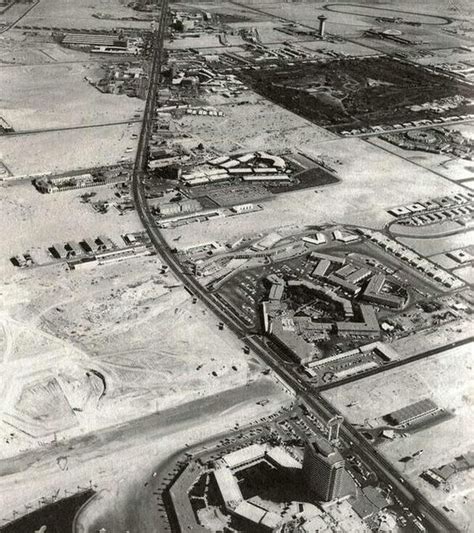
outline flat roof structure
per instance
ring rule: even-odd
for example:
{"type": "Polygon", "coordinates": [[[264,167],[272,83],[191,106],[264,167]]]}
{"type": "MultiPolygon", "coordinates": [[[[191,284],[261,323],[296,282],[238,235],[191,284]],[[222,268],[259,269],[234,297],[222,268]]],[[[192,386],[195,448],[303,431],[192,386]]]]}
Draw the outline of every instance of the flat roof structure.
{"type": "Polygon", "coordinates": [[[372,272],[372,271],[366,268],[360,268],[346,277],[346,281],[350,283],[354,283],[355,284],[360,282],[371,276],[372,272]]]}
{"type": "Polygon", "coordinates": [[[170,496],[179,525],[185,525],[185,531],[193,533],[208,533],[208,529],[204,527],[197,522],[196,517],[189,498],[189,491],[199,478],[204,472],[204,468],[195,462],[191,462],[177,479],[169,490],[170,496]]]}
{"type": "Polygon", "coordinates": [[[331,263],[330,261],[326,259],[322,259],[313,270],[311,275],[314,277],[324,277],[327,273],[330,267],[331,263]]]}
{"type": "Polygon", "coordinates": [[[337,264],[344,265],[346,261],[346,259],[340,257],[313,251],[309,254],[309,259],[313,261],[321,260],[325,259],[337,264]]]}
{"type": "Polygon", "coordinates": [[[127,48],[127,40],[121,39],[118,35],[102,34],[78,33],[67,33],[63,39],[62,44],[67,45],[92,46],[117,46],[127,48]]]}
{"type": "Polygon", "coordinates": [[[264,457],[266,449],[264,445],[260,444],[253,444],[228,454],[223,457],[223,460],[227,466],[231,469],[235,469],[261,459],[264,457]]]}
{"type": "Polygon", "coordinates": [[[386,281],[386,278],[384,274],[378,273],[372,277],[363,293],[364,299],[374,303],[391,307],[402,307],[404,302],[402,297],[382,291],[386,281]]]}
{"type": "Polygon", "coordinates": [[[336,285],[337,285],[347,292],[353,295],[357,295],[361,290],[361,287],[358,286],[343,279],[338,277],[333,274],[327,276],[327,280],[336,285]]]}
{"type": "Polygon", "coordinates": [[[84,249],[75,241],[68,241],[70,242],[66,243],[66,247],[69,248],[69,255],[75,256],[79,256],[83,254],[84,254],[84,249]]]}
{"type": "Polygon", "coordinates": [[[65,248],[65,244],[63,243],[54,243],[51,248],[53,249],[60,259],[61,258],[66,258],[67,256],[67,251],[65,248]]]}
{"type": "Polygon", "coordinates": [[[222,465],[214,470],[214,476],[223,500],[227,504],[234,506],[237,505],[244,500],[240,489],[237,480],[228,466],[222,465]]]}
{"type": "Polygon", "coordinates": [[[99,251],[99,246],[94,240],[90,239],[85,239],[81,242],[83,242],[88,250],[93,253],[99,251]]]}
{"type": "Polygon", "coordinates": [[[284,291],[284,285],[282,284],[273,284],[270,289],[269,298],[269,300],[274,300],[278,301],[282,298],[284,291]]]}
{"type": "Polygon", "coordinates": [[[335,272],[334,274],[344,279],[351,274],[356,271],[357,271],[357,267],[351,264],[347,264],[342,267],[336,271],[335,272]]]}
{"type": "Polygon", "coordinates": [[[430,399],[424,399],[392,412],[387,417],[396,425],[401,425],[409,423],[416,419],[433,413],[439,409],[437,405],[430,399]]]}

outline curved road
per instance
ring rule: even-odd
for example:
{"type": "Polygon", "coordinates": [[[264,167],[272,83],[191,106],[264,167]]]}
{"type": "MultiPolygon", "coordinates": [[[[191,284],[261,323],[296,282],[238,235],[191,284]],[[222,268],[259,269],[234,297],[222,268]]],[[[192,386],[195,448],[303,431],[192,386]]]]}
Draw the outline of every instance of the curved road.
{"type": "MultiPolygon", "coordinates": [[[[378,7],[367,5],[347,3],[336,4],[327,4],[323,6],[323,9],[332,12],[344,14],[374,18],[380,18],[384,16],[386,17],[386,12],[397,14],[409,15],[415,17],[424,17],[438,20],[441,22],[420,22],[421,25],[445,25],[450,24],[452,20],[450,17],[440,16],[430,14],[421,12],[412,12],[404,10],[382,7],[378,7]],[[367,14],[349,10],[344,10],[344,7],[355,8],[361,8],[367,10],[371,10],[380,11],[380,14],[367,14]]],[[[418,22],[417,20],[412,22],[418,22]]]]}
{"type": "MultiPolygon", "coordinates": [[[[200,298],[215,315],[221,321],[240,338],[245,338],[247,344],[273,371],[288,388],[293,390],[313,413],[321,420],[325,421],[338,414],[337,410],[309,386],[282,364],[279,355],[268,348],[259,336],[248,336],[248,331],[238,320],[229,314],[229,310],[203,287],[197,280],[182,270],[181,266],[157,226],[147,203],[142,178],[146,172],[148,140],[151,132],[163,54],[164,31],[158,31],[154,38],[154,54],[148,94],[132,179],[132,195],[137,212],[157,252],[173,273],[191,293],[200,298]]],[[[411,487],[386,459],[379,455],[365,439],[346,421],[341,428],[341,433],[345,441],[349,443],[366,465],[377,473],[379,477],[394,488],[394,492],[403,504],[409,508],[430,531],[449,532],[458,531],[445,515],[435,508],[415,489],[411,487]]],[[[168,1],[163,0],[162,14],[159,27],[163,29],[166,18],[163,14],[168,8],[168,1]]]]}

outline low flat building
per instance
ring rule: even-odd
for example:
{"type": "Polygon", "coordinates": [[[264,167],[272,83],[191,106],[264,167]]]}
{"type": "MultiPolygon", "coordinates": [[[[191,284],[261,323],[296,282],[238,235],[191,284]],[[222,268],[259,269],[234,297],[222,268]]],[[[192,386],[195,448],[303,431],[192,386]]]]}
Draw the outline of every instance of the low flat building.
{"type": "Polygon", "coordinates": [[[326,259],[322,259],[324,260],[320,260],[316,267],[313,269],[312,273],[312,277],[325,277],[331,265],[330,261],[326,259]]]}
{"type": "Polygon", "coordinates": [[[319,261],[324,259],[328,260],[333,263],[338,263],[336,264],[344,265],[346,261],[346,259],[337,256],[315,252],[314,251],[310,253],[309,258],[310,261],[319,261]]]}
{"type": "Polygon", "coordinates": [[[384,274],[378,273],[372,277],[363,293],[363,298],[367,301],[380,305],[396,308],[401,308],[403,305],[405,300],[401,297],[387,292],[383,292],[383,288],[387,279],[384,274]]]}
{"type": "Polygon", "coordinates": [[[356,296],[361,291],[361,287],[358,286],[343,279],[338,277],[331,273],[326,279],[333,284],[338,286],[351,295],[356,296]]]}
{"type": "Polygon", "coordinates": [[[392,412],[385,417],[395,426],[406,425],[416,420],[439,411],[439,407],[430,399],[424,399],[392,412]]]}
{"type": "Polygon", "coordinates": [[[353,335],[376,336],[380,335],[380,328],[374,308],[372,306],[361,304],[360,309],[362,316],[362,322],[336,322],[336,327],[338,334],[344,336],[349,335],[353,335]]]}

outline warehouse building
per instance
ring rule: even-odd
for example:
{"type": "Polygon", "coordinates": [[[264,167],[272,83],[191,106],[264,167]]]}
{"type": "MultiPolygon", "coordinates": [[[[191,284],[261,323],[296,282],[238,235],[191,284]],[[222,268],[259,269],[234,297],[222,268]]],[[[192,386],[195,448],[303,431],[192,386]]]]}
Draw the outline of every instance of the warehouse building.
{"type": "Polygon", "coordinates": [[[396,426],[405,426],[410,424],[413,422],[436,413],[441,409],[430,399],[424,399],[390,413],[384,417],[392,424],[396,426]]]}

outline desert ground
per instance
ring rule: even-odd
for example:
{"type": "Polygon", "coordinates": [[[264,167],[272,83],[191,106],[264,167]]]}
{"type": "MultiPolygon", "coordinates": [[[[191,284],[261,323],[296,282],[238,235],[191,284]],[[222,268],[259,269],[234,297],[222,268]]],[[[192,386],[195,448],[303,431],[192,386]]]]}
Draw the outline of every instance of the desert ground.
{"type": "MultiPolygon", "coordinates": [[[[9,261],[10,256],[29,251],[39,263],[52,262],[46,251],[52,243],[107,235],[119,246],[122,234],[142,229],[135,214],[120,216],[114,209],[103,215],[97,214],[89,205],[81,203],[78,191],[41,196],[29,183],[3,188],[1,225],[5,238],[1,264],[2,284],[2,410],[10,425],[2,424],[2,434],[8,434],[14,417],[24,414],[27,420],[17,424],[21,430],[13,441],[27,448],[36,444],[36,437],[52,438],[55,432],[60,439],[62,430],[70,436],[138,417],[227,389],[240,386],[257,379],[261,369],[253,357],[244,355],[242,343],[228,332],[217,330],[217,320],[198,303],[193,304],[189,295],[171,274],[160,274],[161,262],[157,256],[138,258],[122,263],[99,266],[91,271],[67,271],[63,263],[23,270],[15,268],[9,261]],[[55,399],[69,405],[66,417],[59,412],[49,420],[47,430],[34,426],[55,399]]],[[[11,439],[2,439],[1,455],[9,455],[18,449],[11,439]]]]}
{"type": "Polygon", "coordinates": [[[422,399],[430,398],[440,407],[454,414],[451,418],[439,424],[404,437],[384,442],[379,450],[421,491],[436,505],[445,505],[454,511],[448,514],[460,529],[469,532],[474,518],[472,485],[474,478],[472,471],[459,474],[452,479],[450,492],[434,488],[419,477],[424,470],[441,466],[450,462],[456,457],[471,450],[474,439],[474,429],[471,423],[471,412],[474,401],[472,386],[473,372],[471,357],[472,345],[467,345],[415,363],[407,367],[400,368],[339,387],[324,393],[325,397],[334,404],[351,423],[360,425],[422,399]],[[424,452],[407,464],[398,462],[403,457],[412,454],[420,450],[424,452]]]}
{"type": "Polygon", "coordinates": [[[164,234],[169,242],[181,235],[178,246],[183,248],[212,240],[224,242],[234,239],[243,234],[253,233],[256,228],[265,233],[282,226],[299,226],[334,222],[380,228],[394,219],[387,212],[391,207],[438,196],[463,191],[461,187],[429,171],[381,150],[359,139],[346,138],[319,143],[308,140],[298,145],[301,151],[313,157],[321,157],[342,162],[336,168],[340,183],[333,186],[297,191],[278,196],[263,204],[263,210],[228,219],[221,219],[165,230],[164,234]]]}
{"type": "Polygon", "coordinates": [[[2,93],[2,116],[12,124],[16,131],[50,128],[61,128],[85,125],[110,123],[130,120],[137,111],[142,109],[143,102],[135,98],[130,98],[124,95],[103,94],[91,85],[85,78],[97,76],[97,63],[62,63],[24,66],[20,65],[0,68],[0,84],[3,88],[2,93]]]}

